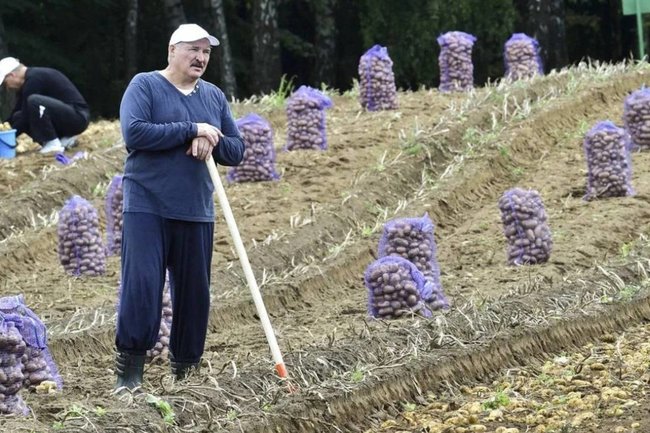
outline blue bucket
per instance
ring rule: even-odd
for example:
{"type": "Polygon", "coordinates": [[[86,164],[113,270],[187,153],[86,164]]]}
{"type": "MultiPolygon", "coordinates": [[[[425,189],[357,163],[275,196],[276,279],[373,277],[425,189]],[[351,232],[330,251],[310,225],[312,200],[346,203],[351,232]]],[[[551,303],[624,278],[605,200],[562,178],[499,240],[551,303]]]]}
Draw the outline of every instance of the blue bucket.
{"type": "Polygon", "coordinates": [[[0,131],[0,158],[4,158],[9,159],[15,158],[16,154],[16,130],[14,129],[4,131],[0,131]]]}

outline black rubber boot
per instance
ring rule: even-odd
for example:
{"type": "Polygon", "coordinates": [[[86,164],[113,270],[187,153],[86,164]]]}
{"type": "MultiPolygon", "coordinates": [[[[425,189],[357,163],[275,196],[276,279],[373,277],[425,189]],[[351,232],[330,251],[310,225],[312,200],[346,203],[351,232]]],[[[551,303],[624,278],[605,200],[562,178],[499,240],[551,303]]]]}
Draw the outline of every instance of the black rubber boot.
{"type": "Polygon", "coordinates": [[[118,352],[116,356],[116,369],[117,381],[115,386],[115,390],[125,388],[131,391],[141,385],[143,381],[143,375],[145,359],[145,355],[134,355],[122,352],[118,352]]]}
{"type": "Polygon", "coordinates": [[[177,362],[170,357],[170,361],[171,369],[172,373],[177,380],[182,380],[186,378],[190,373],[198,371],[200,366],[200,362],[195,363],[191,363],[177,362]]]}

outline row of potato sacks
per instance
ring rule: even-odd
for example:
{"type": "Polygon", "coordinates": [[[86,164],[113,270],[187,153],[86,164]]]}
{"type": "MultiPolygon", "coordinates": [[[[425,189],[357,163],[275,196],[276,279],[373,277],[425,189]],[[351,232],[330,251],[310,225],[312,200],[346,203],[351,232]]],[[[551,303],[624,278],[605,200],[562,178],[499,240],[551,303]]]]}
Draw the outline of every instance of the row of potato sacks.
{"type": "MultiPolygon", "coordinates": [[[[586,133],[583,140],[583,149],[587,166],[587,176],[584,200],[591,200],[630,196],[635,193],[631,183],[632,175],[632,152],[650,149],[650,93],[643,88],[629,94],[624,101],[624,119],[625,127],[620,127],[608,120],[596,122],[586,133]]],[[[507,263],[511,265],[535,264],[548,262],[552,248],[552,241],[546,213],[541,197],[537,191],[514,188],[504,193],[498,203],[507,243],[507,263]]]]}
{"type": "MultiPolygon", "coordinates": [[[[440,270],[436,257],[436,247],[431,220],[426,215],[421,218],[408,218],[392,220],[386,223],[379,245],[379,259],[368,266],[364,276],[365,284],[368,291],[368,310],[370,315],[377,318],[389,319],[418,314],[429,318],[432,311],[447,308],[448,302],[444,295],[440,282],[440,270]]],[[[513,266],[540,264],[549,261],[553,244],[546,211],[540,193],[531,189],[513,188],[504,192],[498,202],[506,243],[506,263],[513,266]]],[[[608,121],[603,121],[596,124],[585,136],[584,147],[588,168],[588,173],[585,200],[612,197],[622,197],[634,194],[631,186],[630,137],[625,130],[608,121]]]]}
{"type": "MultiPolygon", "coordinates": [[[[583,146],[587,164],[587,176],[585,200],[613,197],[623,197],[633,195],[634,191],[631,184],[631,150],[633,146],[630,136],[624,128],[617,127],[612,121],[599,121],[585,135],[583,146]]],[[[504,193],[498,203],[507,243],[507,263],[513,265],[545,263],[549,259],[552,248],[552,241],[546,213],[541,197],[537,191],[514,188],[504,193]]]]}
{"type": "MultiPolygon", "coordinates": [[[[380,319],[394,319],[418,315],[429,319],[434,311],[449,309],[449,302],[443,291],[440,279],[440,269],[437,259],[437,248],[434,236],[434,224],[426,213],[421,218],[400,218],[391,220],[385,223],[378,247],[378,259],[368,266],[364,274],[364,280],[368,295],[368,312],[370,316],[380,319]]],[[[505,192],[498,202],[507,245],[507,264],[512,265],[529,265],[542,263],[548,260],[552,247],[552,241],[545,210],[539,194],[535,191],[514,188],[505,192]]]]}
{"type": "MultiPolygon", "coordinates": [[[[308,86],[300,86],[288,99],[286,105],[287,127],[287,141],[283,149],[288,151],[302,149],[326,150],[328,148],[325,117],[325,110],[332,107],[332,100],[321,92],[308,86]]],[[[246,148],[243,161],[239,166],[230,168],[227,174],[227,180],[231,182],[242,182],[278,180],[280,176],[275,169],[276,155],[273,143],[273,131],[268,121],[255,113],[251,113],[236,121],[246,144],[246,148]]],[[[358,64],[359,82],[359,103],[367,111],[392,110],[397,108],[397,93],[392,61],[385,46],[374,45],[361,56],[358,64]]],[[[439,59],[441,74],[440,90],[444,91],[465,90],[473,89],[472,47],[477,38],[464,32],[448,32],[437,38],[441,48],[439,59]]],[[[521,33],[516,33],[505,43],[504,54],[507,76],[516,79],[530,77],[543,72],[537,41],[521,33]]]]}
{"type": "Polygon", "coordinates": [[[587,186],[584,198],[590,200],[599,198],[631,196],[635,193],[632,184],[632,157],[634,153],[650,150],[650,90],[643,87],[632,92],[625,98],[623,106],[623,125],[619,126],[609,120],[599,121],[586,133],[583,144],[588,171],[587,186]]]}
{"type": "MultiPolygon", "coordinates": [[[[287,100],[286,106],[287,128],[287,139],[284,151],[304,149],[327,150],[327,140],[325,110],[332,107],[332,100],[321,92],[308,86],[300,86],[287,100]]],[[[236,121],[246,145],[243,161],[240,165],[229,169],[227,173],[227,181],[232,182],[246,182],[279,180],[280,176],[276,169],[276,154],[273,142],[273,131],[269,122],[255,113],[251,113],[236,121]]],[[[392,61],[385,46],[374,45],[360,57],[358,68],[359,78],[359,97],[361,106],[368,111],[397,109],[397,93],[392,61]]],[[[440,89],[444,91],[459,90],[467,90],[473,87],[473,68],[471,58],[471,51],[476,37],[462,32],[449,32],[437,38],[441,48],[440,58],[441,80],[440,89]]],[[[537,41],[523,34],[514,34],[506,44],[504,53],[506,64],[507,76],[515,78],[526,78],[542,72],[541,61],[539,57],[537,41]]]]}
{"type": "MultiPolygon", "coordinates": [[[[359,84],[359,96],[362,107],[369,111],[397,109],[395,80],[393,70],[393,63],[388,54],[386,46],[374,45],[360,58],[358,70],[360,79],[359,84]]],[[[472,50],[477,38],[470,34],[458,31],[453,31],[442,34],[436,39],[440,47],[440,53],[438,58],[440,73],[440,82],[439,89],[444,92],[455,91],[465,91],[473,88],[473,73],[472,50]]],[[[543,74],[543,67],[539,52],[539,45],[537,40],[522,33],[514,33],[504,46],[505,77],[515,80],[543,74]]]]}
{"type": "MultiPolygon", "coordinates": [[[[477,39],[474,35],[458,31],[453,31],[442,34],[436,39],[440,47],[440,53],[438,58],[440,73],[440,81],[439,90],[443,92],[472,90],[473,86],[473,68],[472,55],[473,47],[477,39]]],[[[539,52],[539,45],[537,40],[523,33],[514,33],[504,44],[505,77],[514,80],[529,78],[543,74],[543,67],[539,52]]]]}
{"type": "MultiPolygon", "coordinates": [[[[107,241],[105,246],[102,237],[98,210],[89,201],[76,195],[67,200],[60,212],[57,230],[59,259],[64,269],[68,274],[79,277],[91,277],[101,275],[106,271],[106,258],[111,255],[120,255],[122,242],[123,174],[117,174],[112,179],[108,187],[104,203],[106,221],[107,241]]],[[[172,321],[172,311],[171,292],[168,274],[167,273],[163,294],[161,321],[157,340],[154,348],[147,352],[147,360],[167,359],[168,355],[172,321]]],[[[122,286],[118,283],[116,307],[119,311],[119,302],[122,286]]]]}

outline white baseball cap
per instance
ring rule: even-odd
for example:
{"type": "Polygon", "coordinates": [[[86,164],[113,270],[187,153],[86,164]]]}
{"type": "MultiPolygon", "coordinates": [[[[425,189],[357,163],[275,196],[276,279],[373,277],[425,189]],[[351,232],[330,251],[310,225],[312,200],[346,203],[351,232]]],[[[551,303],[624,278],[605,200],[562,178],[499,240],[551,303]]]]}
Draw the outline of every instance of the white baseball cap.
{"type": "Polygon", "coordinates": [[[172,34],[168,45],[174,45],[180,42],[191,42],[206,38],[209,40],[210,45],[215,46],[220,44],[219,40],[215,37],[211,35],[205,30],[197,24],[181,24],[172,34]]]}
{"type": "Polygon", "coordinates": [[[17,68],[20,64],[19,60],[13,57],[6,57],[0,60],[0,86],[4,81],[6,75],[10,73],[17,68]]]}

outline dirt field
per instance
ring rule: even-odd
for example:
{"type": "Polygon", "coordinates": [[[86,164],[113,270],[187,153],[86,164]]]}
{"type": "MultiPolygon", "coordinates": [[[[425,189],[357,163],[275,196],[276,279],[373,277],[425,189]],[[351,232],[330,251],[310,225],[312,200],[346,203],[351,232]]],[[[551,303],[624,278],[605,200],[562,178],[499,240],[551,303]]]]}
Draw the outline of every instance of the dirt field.
{"type": "MultiPolygon", "coordinates": [[[[212,313],[202,373],[178,384],[172,381],[165,363],[151,365],[146,371],[145,391],[171,403],[175,421],[166,423],[144,394],[123,402],[112,396],[115,307],[120,258],[110,257],[106,275],[93,279],[66,276],[57,258],[56,214],[72,193],[93,201],[104,220],[103,202],[108,182],[122,167],[125,154],[116,122],[98,122],[80,138],[79,149],[89,156],[66,167],[29,149],[14,160],[0,161],[0,282],[3,294],[24,293],[29,306],[47,322],[52,352],[66,382],[63,392],[51,395],[23,394],[33,413],[26,419],[1,419],[5,431],[113,431],[130,432],[189,431],[299,432],[372,431],[496,431],[500,427],[531,431],[596,431],[616,425],[604,415],[613,405],[584,406],[595,415],[579,425],[536,420],[545,396],[569,400],[579,391],[583,400],[603,392],[598,387],[552,388],[547,393],[519,383],[543,373],[554,378],[557,357],[564,357],[562,369],[585,365],[585,347],[601,355],[621,348],[597,346],[604,333],[614,336],[650,317],[647,276],[649,243],[645,238],[650,222],[650,153],[633,154],[633,197],[584,202],[586,167],[582,147],[583,134],[597,121],[608,119],[621,123],[624,96],[647,82],[650,71],[646,66],[585,66],[530,81],[486,87],[467,94],[446,95],[430,89],[400,94],[396,112],[362,113],[354,94],[333,95],[334,106],[327,114],[329,149],[324,152],[278,152],[277,166],[282,176],[278,182],[227,185],[227,192],[289,370],[294,393],[274,375],[272,359],[223,219],[218,220],[212,274],[212,313]],[[412,318],[387,323],[367,318],[363,271],[374,260],[383,223],[398,216],[420,216],[427,212],[434,222],[443,289],[453,306],[430,319],[412,318]],[[497,200],[505,190],[515,186],[537,189],[544,200],[555,245],[549,264],[508,268],[497,200]],[[458,411],[477,402],[481,407],[475,418],[487,430],[445,422],[458,411]],[[502,418],[487,422],[483,405],[498,392],[510,400],[486,404],[502,411],[502,418]],[[508,417],[520,407],[531,417],[508,417]]],[[[650,408],[642,397],[649,387],[640,371],[643,361],[626,361],[623,352],[618,356],[630,370],[601,369],[603,386],[620,388],[640,405],[623,409],[627,429],[650,408]],[[631,389],[622,374],[639,374],[638,388],[631,389]]],[[[284,109],[264,100],[234,104],[238,116],[254,111],[272,121],[278,150],[285,144],[284,109]]]]}

